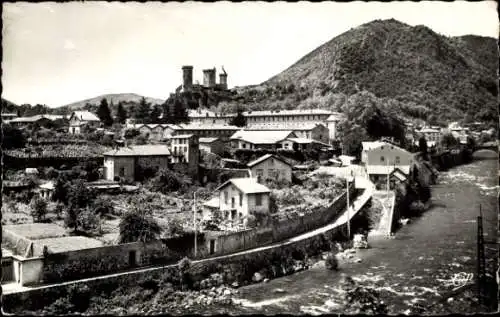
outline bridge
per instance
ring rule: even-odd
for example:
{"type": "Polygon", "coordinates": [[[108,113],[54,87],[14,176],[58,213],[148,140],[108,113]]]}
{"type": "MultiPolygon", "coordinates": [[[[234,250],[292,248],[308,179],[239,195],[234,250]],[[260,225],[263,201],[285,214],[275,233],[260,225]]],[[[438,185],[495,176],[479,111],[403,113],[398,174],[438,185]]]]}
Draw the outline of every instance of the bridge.
{"type": "Polygon", "coordinates": [[[486,149],[496,151],[500,150],[499,149],[499,145],[497,141],[489,141],[491,142],[486,142],[475,146],[475,151],[486,149]]]}

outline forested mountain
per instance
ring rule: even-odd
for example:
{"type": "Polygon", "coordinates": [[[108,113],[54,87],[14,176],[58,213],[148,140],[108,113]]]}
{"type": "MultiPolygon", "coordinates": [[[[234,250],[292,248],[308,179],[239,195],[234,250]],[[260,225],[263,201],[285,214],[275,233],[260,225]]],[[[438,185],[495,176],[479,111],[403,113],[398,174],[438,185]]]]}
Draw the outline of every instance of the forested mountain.
{"type": "MultiPolygon", "coordinates": [[[[497,44],[495,39],[470,35],[459,37],[445,37],[424,26],[413,27],[392,19],[390,20],[377,20],[352,29],[336,37],[319,47],[279,74],[259,85],[238,88],[238,102],[254,109],[273,109],[314,108],[318,107],[340,110],[350,97],[364,91],[369,92],[385,103],[389,102],[404,117],[417,117],[436,123],[467,118],[469,120],[497,120],[497,95],[498,91],[496,77],[498,62],[497,44]]],[[[222,104],[223,108],[234,108],[235,104],[222,104]]]]}

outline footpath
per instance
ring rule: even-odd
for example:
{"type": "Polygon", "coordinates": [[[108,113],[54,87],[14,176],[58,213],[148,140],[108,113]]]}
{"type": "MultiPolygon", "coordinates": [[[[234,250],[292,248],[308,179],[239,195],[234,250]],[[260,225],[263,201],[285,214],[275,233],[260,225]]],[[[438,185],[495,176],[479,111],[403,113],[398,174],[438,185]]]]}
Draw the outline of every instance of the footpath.
{"type": "MultiPolygon", "coordinates": [[[[292,244],[327,232],[345,224],[349,218],[350,221],[371,198],[375,191],[375,187],[370,181],[363,177],[355,177],[356,188],[364,190],[362,194],[356,197],[351,203],[351,208],[346,210],[339,216],[335,222],[314,230],[280,242],[265,246],[238,252],[226,255],[191,261],[193,264],[214,261],[221,259],[226,259],[242,255],[255,253],[292,244]]],[[[26,292],[59,286],[69,285],[98,280],[113,278],[129,274],[149,272],[160,270],[178,265],[177,263],[168,265],[149,267],[131,270],[123,272],[84,279],[44,285],[40,285],[31,287],[27,286],[22,286],[18,284],[8,284],[2,285],[2,291],[3,295],[26,292]]]]}
{"type": "Polygon", "coordinates": [[[378,227],[370,232],[368,236],[390,236],[392,232],[392,228],[393,218],[395,203],[395,195],[394,191],[378,190],[374,192],[373,198],[378,200],[382,206],[382,213],[380,221],[378,227]]]}

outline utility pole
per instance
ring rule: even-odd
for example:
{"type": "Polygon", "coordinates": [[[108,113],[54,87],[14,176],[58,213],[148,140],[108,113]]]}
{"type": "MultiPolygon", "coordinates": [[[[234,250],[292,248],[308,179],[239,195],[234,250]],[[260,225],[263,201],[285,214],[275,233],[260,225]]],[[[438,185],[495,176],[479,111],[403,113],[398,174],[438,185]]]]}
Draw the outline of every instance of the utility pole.
{"type": "Polygon", "coordinates": [[[478,299],[480,304],[484,304],[484,297],[485,269],[484,243],[482,217],[481,204],[479,210],[479,215],[477,218],[477,224],[478,228],[477,235],[477,285],[478,299]]]}
{"type": "Polygon", "coordinates": [[[197,255],[197,233],[196,214],[196,192],[194,192],[194,196],[193,211],[193,217],[194,235],[194,256],[196,259],[197,255]]]}
{"type": "Polygon", "coordinates": [[[348,238],[349,240],[351,236],[350,233],[350,208],[349,191],[349,176],[346,177],[346,181],[347,187],[346,185],[347,193],[347,228],[348,238]]]}

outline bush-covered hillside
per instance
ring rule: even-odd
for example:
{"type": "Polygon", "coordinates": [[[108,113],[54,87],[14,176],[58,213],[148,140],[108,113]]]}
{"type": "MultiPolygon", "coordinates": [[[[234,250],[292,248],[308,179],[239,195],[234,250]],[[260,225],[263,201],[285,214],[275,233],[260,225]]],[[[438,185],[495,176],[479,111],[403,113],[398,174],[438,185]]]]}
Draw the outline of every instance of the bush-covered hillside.
{"type": "MultiPolygon", "coordinates": [[[[286,70],[260,85],[238,88],[238,102],[254,109],[267,109],[280,108],[284,109],[321,107],[339,111],[350,96],[362,91],[368,91],[401,109],[401,115],[408,117],[421,117],[426,120],[442,122],[452,120],[460,120],[467,116],[468,120],[491,120],[497,117],[497,93],[496,72],[498,68],[497,47],[495,39],[476,36],[466,36],[449,38],[438,34],[424,26],[412,27],[394,20],[377,20],[352,29],[336,37],[305,56],[286,70]]],[[[232,103],[223,103],[219,106],[224,109],[234,107],[232,103]]]]}

